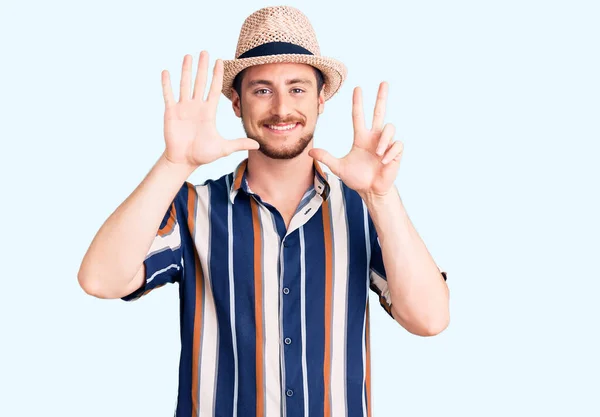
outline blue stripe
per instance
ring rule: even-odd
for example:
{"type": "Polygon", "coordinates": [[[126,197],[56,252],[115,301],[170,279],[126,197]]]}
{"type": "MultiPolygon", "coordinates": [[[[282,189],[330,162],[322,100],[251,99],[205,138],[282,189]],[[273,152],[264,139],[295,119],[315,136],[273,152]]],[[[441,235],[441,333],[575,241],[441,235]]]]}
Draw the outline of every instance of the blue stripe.
{"type": "Polygon", "coordinates": [[[377,240],[377,232],[371,217],[370,218],[370,214],[368,220],[369,227],[369,231],[371,239],[371,263],[370,267],[374,270],[385,279],[386,277],[385,269],[382,256],[381,248],[377,240]]]}
{"type": "Polygon", "coordinates": [[[210,203],[210,237],[209,246],[210,256],[209,261],[213,293],[215,300],[218,327],[217,374],[215,400],[216,405],[215,409],[224,415],[233,415],[234,379],[233,345],[230,324],[230,302],[229,298],[230,288],[228,277],[229,271],[227,260],[229,255],[228,244],[228,194],[225,179],[211,184],[210,203]]]}
{"type": "MultiPolygon", "coordinates": [[[[235,291],[236,333],[238,344],[239,377],[238,382],[239,391],[238,402],[238,413],[254,415],[256,408],[256,338],[254,272],[254,240],[250,197],[242,191],[236,198],[233,214],[233,233],[234,249],[233,258],[235,291]]],[[[225,245],[226,241],[221,242],[225,245]]]]}
{"type": "Polygon", "coordinates": [[[283,332],[281,336],[284,342],[281,346],[284,350],[285,372],[284,388],[293,390],[294,395],[290,397],[285,396],[287,417],[299,417],[304,415],[302,367],[301,357],[302,353],[301,333],[300,296],[301,277],[299,228],[285,238],[283,249],[283,257],[285,268],[282,286],[290,289],[289,294],[282,296],[283,310],[283,332]],[[290,345],[285,343],[288,337],[291,341],[290,345]]]}
{"type": "Polygon", "coordinates": [[[309,400],[309,416],[314,417],[323,416],[324,406],[324,383],[323,376],[324,350],[325,290],[325,251],[322,207],[320,207],[310,220],[304,225],[306,268],[306,314],[307,330],[306,347],[309,400]]]}
{"type": "Polygon", "coordinates": [[[364,224],[364,212],[361,197],[354,191],[343,185],[343,192],[348,218],[349,268],[347,325],[346,382],[348,417],[362,416],[363,370],[362,332],[366,306],[368,275],[368,266],[364,224]]]}
{"type": "Polygon", "coordinates": [[[188,190],[186,188],[181,190],[181,195],[179,198],[181,210],[177,210],[183,215],[179,216],[184,264],[184,276],[180,287],[181,339],[181,353],[179,369],[179,390],[176,415],[181,416],[187,416],[192,414],[192,367],[193,337],[195,310],[196,278],[195,280],[195,254],[194,243],[189,229],[187,220],[190,215],[194,216],[194,213],[188,213],[188,190]]]}

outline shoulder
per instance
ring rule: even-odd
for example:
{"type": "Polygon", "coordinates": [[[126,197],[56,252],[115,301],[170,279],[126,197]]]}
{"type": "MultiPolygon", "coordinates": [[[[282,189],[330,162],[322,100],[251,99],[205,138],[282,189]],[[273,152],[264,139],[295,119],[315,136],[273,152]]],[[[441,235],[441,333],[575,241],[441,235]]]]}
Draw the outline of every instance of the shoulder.
{"type": "Polygon", "coordinates": [[[215,199],[226,199],[229,195],[233,178],[233,172],[223,174],[219,177],[207,179],[200,183],[194,183],[188,180],[183,183],[179,190],[176,198],[180,204],[184,204],[188,205],[195,200],[195,204],[207,204],[215,199]]]}

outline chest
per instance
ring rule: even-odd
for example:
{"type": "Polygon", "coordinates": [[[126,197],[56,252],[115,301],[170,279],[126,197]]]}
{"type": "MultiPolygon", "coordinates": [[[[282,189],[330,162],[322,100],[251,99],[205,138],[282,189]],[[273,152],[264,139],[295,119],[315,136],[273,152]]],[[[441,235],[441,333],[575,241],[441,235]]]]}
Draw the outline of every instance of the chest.
{"type": "Polygon", "coordinates": [[[348,229],[337,229],[325,228],[321,213],[316,213],[313,219],[282,237],[277,231],[274,218],[259,217],[261,223],[238,228],[234,225],[234,238],[230,240],[212,234],[216,246],[210,251],[199,256],[204,274],[193,281],[184,282],[185,288],[195,286],[196,300],[202,300],[204,312],[214,308],[215,322],[227,325],[235,323],[239,344],[252,343],[260,329],[261,337],[271,337],[277,340],[290,336],[293,340],[301,335],[301,325],[319,335],[328,333],[333,329],[354,329],[358,332],[363,326],[368,298],[369,278],[369,255],[364,239],[354,239],[348,233],[348,229]]]}
{"type": "MultiPolygon", "coordinates": [[[[307,301],[321,302],[327,297],[332,297],[334,283],[338,291],[351,292],[367,286],[370,252],[367,243],[368,237],[362,221],[350,221],[344,211],[334,211],[326,205],[315,207],[308,205],[299,208],[282,206],[280,210],[254,204],[249,207],[239,207],[232,211],[230,221],[217,222],[211,226],[211,247],[206,247],[199,257],[212,277],[216,297],[228,297],[232,286],[236,286],[236,292],[253,293],[256,299],[256,291],[264,292],[263,297],[269,296],[278,298],[280,294],[288,295],[293,291],[295,298],[302,292],[307,301]]],[[[347,293],[341,293],[339,297],[348,297],[347,293]]]]}
{"type": "MultiPolygon", "coordinates": [[[[243,195],[236,199],[235,204],[214,204],[202,210],[202,216],[209,223],[196,228],[195,247],[203,274],[184,281],[185,288],[207,299],[213,299],[217,314],[226,317],[240,313],[239,320],[255,320],[257,315],[294,323],[303,313],[306,319],[320,324],[324,316],[340,308],[344,313],[354,311],[352,318],[361,323],[363,318],[355,314],[366,307],[371,249],[366,213],[360,200],[340,194],[325,200],[316,195],[308,198],[296,205],[282,205],[277,208],[243,195]]],[[[256,321],[248,321],[247,326],[255,329],[256,321]]]]}

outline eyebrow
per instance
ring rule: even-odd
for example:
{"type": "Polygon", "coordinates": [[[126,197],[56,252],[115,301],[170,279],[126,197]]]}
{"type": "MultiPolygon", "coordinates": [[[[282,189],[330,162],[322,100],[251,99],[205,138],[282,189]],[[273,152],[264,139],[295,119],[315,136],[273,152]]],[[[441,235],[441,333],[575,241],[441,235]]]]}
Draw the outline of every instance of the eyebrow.
{"type": "MultiPolygon", "coordinates": [[[[311,85],[313,84],[311,80],[309,79],[297,78],[292,79],[286,80],[285,84],[287,85],[298,84],[302,84],[311,85]]],[[[251,87],[253,86],[262,85],[272,86],[274,84],[270,81],[261,79],[256,79],[258,80],[251,80],[248,85],[251,87]]]]}

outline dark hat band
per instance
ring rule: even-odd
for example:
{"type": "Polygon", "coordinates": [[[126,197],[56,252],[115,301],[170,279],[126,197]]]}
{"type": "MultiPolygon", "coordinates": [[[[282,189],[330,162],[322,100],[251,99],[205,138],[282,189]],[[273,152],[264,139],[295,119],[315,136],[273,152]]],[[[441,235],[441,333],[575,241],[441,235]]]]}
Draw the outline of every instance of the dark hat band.
{"type": "Polygon", "coordinates": [[[237,58],[239,59],[271,55],[292,54],[297,54],[314,55],[313,53],[306,49],[298,45],[286,42],[272,42],[264,44],[255,47],[245,52],[237,58]]]}

